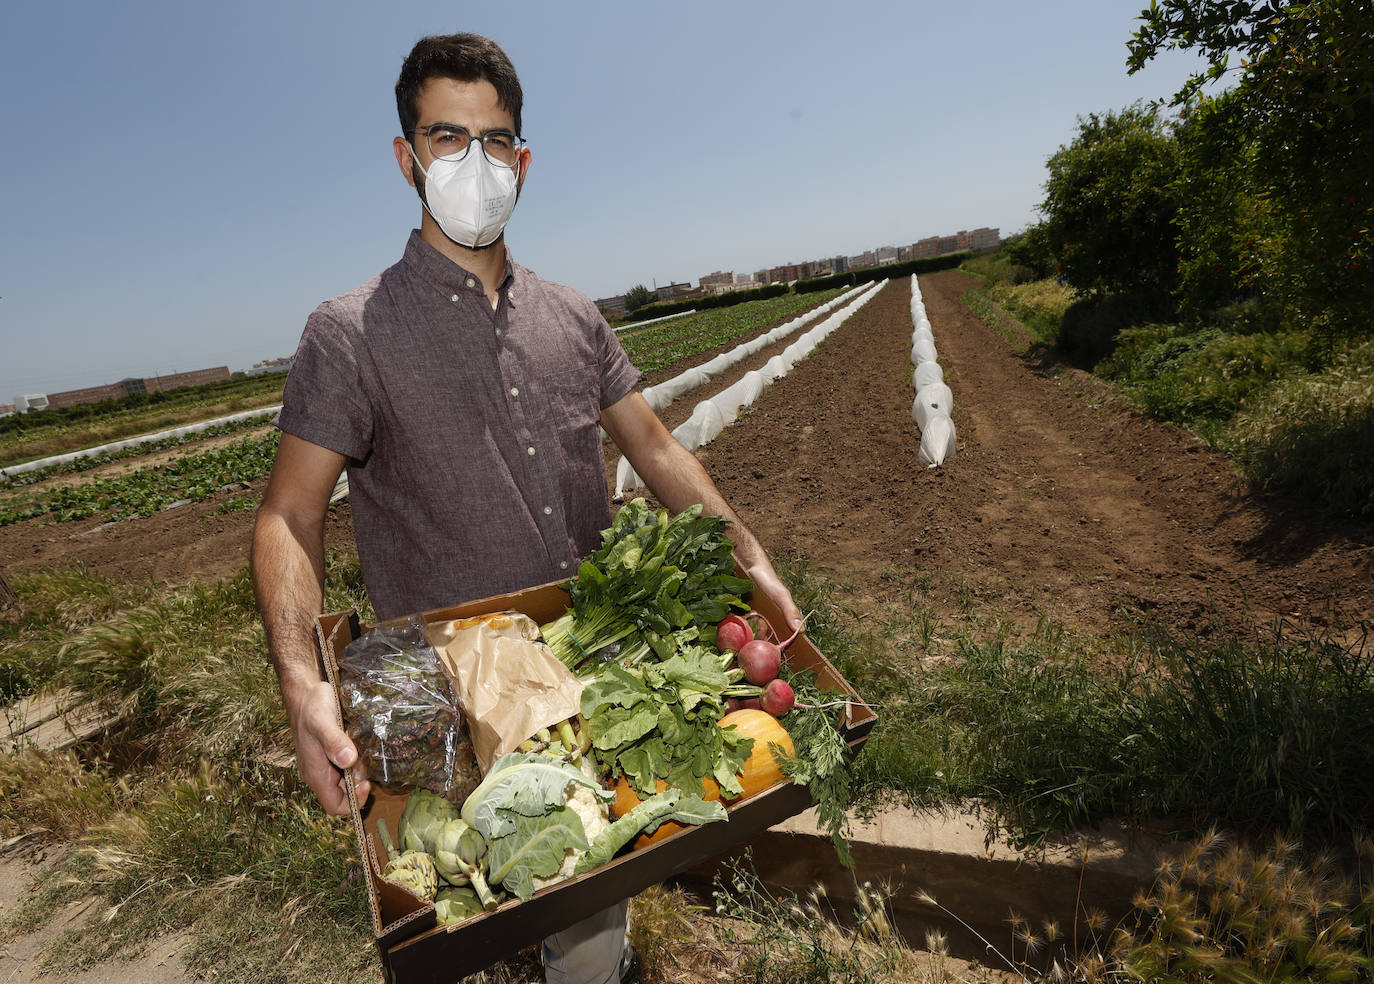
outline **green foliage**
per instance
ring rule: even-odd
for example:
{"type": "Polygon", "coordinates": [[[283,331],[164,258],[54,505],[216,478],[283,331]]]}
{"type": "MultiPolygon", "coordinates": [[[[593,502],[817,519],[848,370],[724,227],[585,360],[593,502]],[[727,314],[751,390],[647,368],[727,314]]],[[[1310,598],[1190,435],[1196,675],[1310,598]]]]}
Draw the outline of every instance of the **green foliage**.
{"type": "Polygon", "coordinates": [[[1052,344],[1058,341],[1065,316],[1077,299],[1077,293],[1054,278],[1020,283],[995,283],[990,290],[991,297],[1000,305],[1014,314],[1035,338],[1052,344]]]}
{"type": "Polygon", "coordinates": [[[1143,290],[1169,292],[1175,282],[1178,263],[1173,226],[1179,203],[1174,188],[1179,172],[1178,150],[1170,128],[1155,109],[1137,104],[1124,110],[1080,117],[1076,138],[1049,158],[1044,200],[1039,208],[1044,218],[1037,234],[1058,263],[1058,273],[1066,283],[1097,298],[1143,290]]]}
{"type": "Polygon", "coordinates": [[[637,310],[633,318],[626,321],[645,320],[692,310],[706,310],[733,306],[744,303],[778,297],[789,293],[789,285],[782,283],[773,283],[759,287],[667,302],[656,301],[637,310]]]}
{"type": "Polygon", "coordinates": [[[1188,204],[1180,216],[1186,298],[1194,305],[1205,304],[1229,293],[1261,292],[1292,325],[1311,325],[1339,333],[1368,332],[1368,298],[1374,294],[1374,259],[1368,235],[1374,222],[1374,29],[1374,6],[1357,0],[1302,0],[1282,4],[1258,0],[1161,0],[1142,12],[1142,24],[1130,44],[1129,70],[1137,71],[1162,50],[1177,48],[1201,53],[1210,66],[1191,77],[1172,99],[1191,119],[1181,135],[1186,148],[1182,192],[1188,204]],[[1218,98],[1202,95],[1202,86],[1227,74],[1231,56],[1239,56],[1238,82],[1218,98]]]}
{"type": "MultiPolygon", "coordinates": [[[[1016,269],[1025,269],[1030,275],[1024,280],[1039,280],[1049,278],[1055,274],[1057,267],[1052,248],[1046,237],[1043,224],[1035,224],[1005,240],[1001,251],[1016,269]]],[[[1013,282],[1024,282],[1022,279],[1013,282]]]]}
{"type": "Polygon", "coordinates": [[[632,313],[659,299],[656,292],[652,292],[642,284],[637,284],[625,292],[625,300],[627,312],[632,313]]]}
{"type": "Polygon", "coordinates": [[[1374,444],[1374,342],[1367,343],[1343,355],[1330,367],[1318,372],[1294,375],[1281,382],[1264,400],[1237,415],[1222,437],[1223,444],[1232,451],[1248,476],[1261,488],[1324,503],[1331,511],[1366,521],[1374,520],[1374,458],[1368,451],[1374,444]]]}
{"type": "Polygon", "coordinates": [[[655,372],[700,352],[755,335],[772,325],[781,323],[834,297],[838,290],[817,295],[786,295],[725,308],[719,308],[638,329],[626,329],[621,335],[622,344],[634,365],[645,373],[655,372]]]}
{"type": "Polygon", "coordinates": [[[1217,425],[1225,423],[1254,398],[1264,398],[1273,382],[1285,373],[1292,372],[1312,363],[1315,346],[1310,337],[1293,333],[1233,335],[1213,327],[1191,329],[1178,325],[1151,324],[1122,331],[1114,354],[1097,367],[1100,374],[1120,382],[1148,413],[1159,419],[1180,423],[1206,434],[1215,434],[1217,425]]]}
{"type": "Polygon", "coordinates": [[[19,498],[0,508],[0,527],[45,515],[63,523],[101,513],[107,521],[150,515],[181,501],[201,501],[228,485],[266,476],[272,469],[280,434],[274,431],[261,438],[249,438],[221,448],[184,455],[162,464],[140,468],[128,474],[46,489],[40,494],[27,499],[19,498]]]}

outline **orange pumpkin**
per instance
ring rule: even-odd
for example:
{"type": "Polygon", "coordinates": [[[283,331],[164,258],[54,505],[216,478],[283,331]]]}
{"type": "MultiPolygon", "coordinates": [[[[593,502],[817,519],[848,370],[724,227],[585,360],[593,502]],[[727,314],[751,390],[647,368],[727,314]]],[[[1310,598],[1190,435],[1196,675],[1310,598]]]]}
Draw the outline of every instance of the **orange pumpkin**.
{"type": "MultiPolygon", "coordinates": [[[[612,815],[616,818],[623,816],[640,804],[641,798],[622,774],[618,780],[615,788],[616,798],[610,808],[612,815]]],[[[652,834],[642,834],[635,840],[635,849],[640,849],[667,837],[684,826],[670,820],[660,825],[652,834]]],[[[711,777],[704,777],[702,799],[708,801],[719,801],[721,797],[718,785],[711,777]]],[[[656,782],[656,792],[661,792],[668,787],[665,780],[659,778],[656,782]]]]}
{"type": "MultiPolygon", "coordinates": [[[[727,804],[733,805],[770,788],[785,779],[771,752],[770,744],[779,744],[789,755],[796,754],[791,737],[776,718],[761,710],[743,709],[728,714],[717,723],[721,727],[735,727],[742,735],[755,739],[751,753],[738,774],[743,791],[739,796],[726,799],[727,804]]],[[[610,809],[615,819],[623,816],[640,804],[641,798],[622,774],[615,785],[616,799],[610,809]]],[[[651,834],[640,835],[635,842],[636,850],[650,845],[682,829],[683,825],[670,821],[662,824],[651,834]]],[[[704,791],[701,797],[707,801],[722,801],[718,784],[707,776],[703,781],[704,791]]],[[[662,778],[656,781],[656,793],[668,787],[662,778]]]]}
{"type": "Polygon", "coordinates": [[[717,724],[721,727],[734,727],[742,735],[755,739],[752,751],[738,775],[743,788],[742,795],[726,800],[731,804],[740,802],[785,780],[770,748],[771,743],[781,746],[789,756],[795,754],[794,742],[778,719],[764,711],[756,709],[741,709],[726,715],[717,724]]]}

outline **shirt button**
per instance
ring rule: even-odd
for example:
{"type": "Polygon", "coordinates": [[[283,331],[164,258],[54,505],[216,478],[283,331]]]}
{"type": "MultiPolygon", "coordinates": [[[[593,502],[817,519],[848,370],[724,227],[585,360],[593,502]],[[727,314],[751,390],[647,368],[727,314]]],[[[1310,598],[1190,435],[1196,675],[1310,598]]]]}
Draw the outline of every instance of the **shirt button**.
{"type": "Polygon", "coordinates": [[[459,299],[459,295],[455,294],[451,295],[451,301],[456,303],[459,299]]]}
{"type": "Polygon", "coordinates": [[[511,387],[510,394],[514,397],[518,397],[520,392],[518,387],[511,387]]]}
{"type": "Polygon", "coordinates": [[[527,447],[527,455],[532,456],[536,455],[536,449],[532,446],[527,447]]]}
{"type": "Polygon", "coordinates": [[[560,569],[566,570],[568,566],[568,562],[565,560],[560,562],[560,569]]]}
{"type": "Polygon", "coordinates": [[[543,513],[546,515],[552,515],[552,508],[549,506],[543,506],[543,513]]]}
{"type": "Polygon", "coordinates": [[[465,281],[465,285],[470,288],[475,287],[475,280],[470,277],[465,281]]]}

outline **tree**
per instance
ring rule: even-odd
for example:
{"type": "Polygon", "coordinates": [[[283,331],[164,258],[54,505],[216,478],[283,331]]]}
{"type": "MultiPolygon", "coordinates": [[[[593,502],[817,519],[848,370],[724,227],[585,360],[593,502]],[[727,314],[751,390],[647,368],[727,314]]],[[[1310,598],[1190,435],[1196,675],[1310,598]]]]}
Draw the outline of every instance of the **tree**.
{"type": "MultiPolygon", "coordinates": [[[[1368,240],[1374,221],[1374,5],[1365,0],[1153,0],[1129,46],[1128,68],[1133,74],[1163,49],[1196,50],[1209,66],[1191,77],[1171,100],[1199,122],[1183,138],[1195,141],[1186,166],[1194,192],[1213,181],[1210,197],[1219,210],[1211,214],[1204,247],[1195,251],[1185,273],[1194,296],[1215,295],[1219,282],[1202,287],[1196,275],[1204,270],[1229,276],[1235,288],[1259,290],[1290,324],[1369,332],[1368,298],[1374,295],[1374,253],[1368,240]],[[1217,98],[1203,94],[1204,85],[1234,73],[1235,88],[1217,98]],[[1221,250],[1223,222],[1233,222],[1232,246],[1221,250]],[[1232,54],[1239,56],[1239,68],[1229,68],[1232,54]]],[[[1195,201],[1185,232],[1207,217],[1195,201]]]]}
{"type": "Polygon", "coordinates": [[[625,297],[627,313],[632,313],[648,304],[658,300],[657,292],[651,292],[643,284],[637,284],[626,292],[625,297]]]}
{"type": "Polygon", "coordinates": [[[1070,285],[1099,299],[1118,294],[1168,294],[1177,280],[1178,261],[1173,222],[1178,206],[1175,184],[1179,173],[1178,149],[1169,126],[1161,118],[1157,109],[1136,104],[1121,111],[1079,117],[1077,137],[1050,157],[1037,241],[1056,258],[1059,276],[1070,285]]]}

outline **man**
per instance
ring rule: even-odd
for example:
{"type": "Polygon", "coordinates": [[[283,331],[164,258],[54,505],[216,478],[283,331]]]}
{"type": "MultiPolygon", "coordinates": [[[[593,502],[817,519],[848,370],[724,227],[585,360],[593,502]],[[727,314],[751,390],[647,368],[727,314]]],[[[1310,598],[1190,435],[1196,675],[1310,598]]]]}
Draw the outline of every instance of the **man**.
{"type": "MultiPolygon", "coordinates": [[[[574,572],[610,521],[600,429],[605,429],[661,503],[675,512],[694,504],[731,519],[737,559],[758,590],[774,600],[795,627],[801,615],[760,546],[730,510],[696,459],[672,438],[634,387],[640,377],[590,300],[567,288],[546,282],[511,260],[503,230],[530,169],[531,153],[521,137],[522,93],[514,69],[499,46],[474,34],[423,38],[406,58],[395,90],[403,134],[392,141],[398,167],[422,200],[421,228],[412,232],[401,260],[367,284],[319,306],[307,323],[284,394],[280,448],[255,527],[252,564],[255,589],[296,744],[297,766],[327,812],[348,813],[341,770],[353,769],[360,798],[370,792],[355,747],[337,725],[333,690],[320,677],[312,631],[323,597],[323,525],[332,488],[347,466],[356,539],[365,582],[378,618],[386,619],[559,579],[574,572]]],[[[625,945],[623,904],[545,941],[548,981],[604,984],[620,980],[625,945]]]]}

